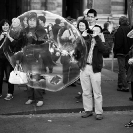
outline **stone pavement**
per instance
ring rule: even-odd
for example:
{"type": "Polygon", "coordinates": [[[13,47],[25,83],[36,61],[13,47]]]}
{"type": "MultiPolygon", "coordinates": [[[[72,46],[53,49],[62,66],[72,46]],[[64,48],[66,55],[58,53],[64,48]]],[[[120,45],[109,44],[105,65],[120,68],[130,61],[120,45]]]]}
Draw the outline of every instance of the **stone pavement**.
{"type": "Polygon", "coordinates": [[[44,114],[38,115],[40,114],[32,115],[10,115],[8,116],[0,115],[0,133],[132,133],[133,131],[133,127],[127,128],[124,125],[128,123],[131,118],[132,120],[133,116],[133,111],[105,111],[103,117],[105,118],[101,121],[99,121],[95,119],[95,115],[88,118],[83,118],[79,117],[82,115],[79,113],[58,113],[48,114],[44,114]]]}
{"type": "MultiPolygon", "coordinates": [[[[24,87],[18,87],[17,85],[15,86],[14,97],[13,99],[9,101],[5,101],[3,98],[6,96],[7,90],[7,85],[8,84],[4,83],[3,90],[3,96],[4,97],[0,98],[0,115],[10,115],[32,114],[36,114],[55,113],[70,113],[74,112],[77,113],[83,110],[83,108],[82,103],[76,103],[76,101],[74,97],[77,95],[77,92],[82,91],[80,85],[78,85],[75,87],[68,87],[60,91],[56,92],[54,92],[46,91],[46,94],[44,96],[44,105],[41,107],[36,107],[34,104],[28,105],[23,104],[27,101],[27,94],[25,90],[24,92],[24,87]]],[[[119,92],[115,89],[117,89],[117,73],[115,73],[106,69],[103,69],[102,72],[102,83],[103,103],[103,110],[106,111],[133,110],[133,102],[132,102],[128,100],[130,96],[130,92],[119,92]]]]}

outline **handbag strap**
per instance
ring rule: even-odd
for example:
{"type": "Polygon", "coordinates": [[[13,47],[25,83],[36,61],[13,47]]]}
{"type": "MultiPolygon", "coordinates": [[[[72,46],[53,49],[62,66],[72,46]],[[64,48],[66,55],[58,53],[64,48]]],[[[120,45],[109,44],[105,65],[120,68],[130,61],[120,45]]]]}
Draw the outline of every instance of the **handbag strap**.
{"type": "Polygon", "coordinates": [[[22,68],[21,64],[16,64],[15,69],[14,67],[14,71],[19,71],[23,72],[23,68],[22,68]]]}

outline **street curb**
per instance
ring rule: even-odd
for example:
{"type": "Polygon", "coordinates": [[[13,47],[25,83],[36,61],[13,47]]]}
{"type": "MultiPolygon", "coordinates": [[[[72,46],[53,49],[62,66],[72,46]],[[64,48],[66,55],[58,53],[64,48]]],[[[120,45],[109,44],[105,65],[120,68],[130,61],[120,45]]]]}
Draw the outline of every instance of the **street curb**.
{"type": "MultiPolygon", "coordinates": [[[[84,108],[78,108],[74,109],[57,109],[43,110],[28,111],[22,112],[18,112],[12,113],[0,114],[0,115],[4,115],[8,116],[13,115],[28,115],[35,114],[33,115],[40,114],[45,114],[60,113],[80,113],[85,110],[82,109],[84,108]]],[[[103,107],[103,111],[129,111],[133,110],[133,106],[116,106],[112,107],[103,107]]]]}

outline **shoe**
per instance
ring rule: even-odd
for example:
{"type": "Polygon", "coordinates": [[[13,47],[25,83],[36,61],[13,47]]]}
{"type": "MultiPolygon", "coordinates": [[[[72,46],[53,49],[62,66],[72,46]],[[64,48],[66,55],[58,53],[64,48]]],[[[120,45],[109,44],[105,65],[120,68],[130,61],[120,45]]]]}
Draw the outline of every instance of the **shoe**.
{"type": "Polygon", "coordinates": [[[41,107],[43,105],[43,101],[38,101],[36,104],[37,107],[41,107]]]}
{"type": "Polygon", "coordinates": [[[103,118],[102,114],[97,114],[96,116],[96,120],[102,120],[103,118]]]}
{"type": "Polygon", "coordinates": [[[8,100],[9,100],[13,99],[13,95],[11,94],[7,94],[7,96],[3,99],[8,100]]]}
{"type": "Polygon", "coordinates": [[[92,111],[85,111],[81,117],[84,118],[85,118],[89,117],[93,115],[92,111]]]}
{"type": "Polygon", "coordinates": [[[128,98],[130,99],[128,100],[133,101],[133,98],[131,97],[128,98]]]}
{"type": "Polygon", "coordinates": [[[34,103],[32,102],[34,101],[30,99],[26,102],[24,103],[27,105],[34,103]]]}
{"type": "Polygon", "coordinates": [[[0,94],[0,99],[2,96],[2,94],[0,94]]]}
{"type": "Polygon", "coordinates": [[[125,124],[125,127],[133,127],[133,121],[132,119],[129,123],[125,124]]]}
{"type": "Polygon", "coordinates": [[[123,88],[125,87],[119,88],[118,86],[117,91],[128,92],[129,92],[129,88],[123,88]]]}

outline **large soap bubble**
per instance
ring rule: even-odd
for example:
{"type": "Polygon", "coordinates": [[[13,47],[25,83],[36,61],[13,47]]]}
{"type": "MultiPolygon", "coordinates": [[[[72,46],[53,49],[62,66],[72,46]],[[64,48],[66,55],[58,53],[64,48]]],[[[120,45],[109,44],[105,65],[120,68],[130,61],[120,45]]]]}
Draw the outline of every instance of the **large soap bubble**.
{"type": "Polygon", "coordinates": [[[58,91],[66,87],[76,81],[79,77],[80,69],[84,67],[86,63],[86,59],[87,51],[85,43],[82,37],[79,32],[75,27],[62,17],[58,15],[51,13],[47,11],[39,10],[31,10],[13,19],[12,22],[9,33],[3,44],[4,52],[9,61],[14,68],[18,63],[21,64],[23,71],[27,73],[28,79],[28,86],[35,88],[40,88],[45,89],[51,91],[58,91]]]}

